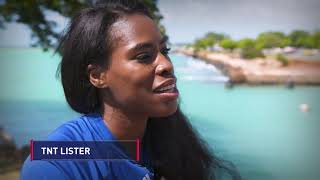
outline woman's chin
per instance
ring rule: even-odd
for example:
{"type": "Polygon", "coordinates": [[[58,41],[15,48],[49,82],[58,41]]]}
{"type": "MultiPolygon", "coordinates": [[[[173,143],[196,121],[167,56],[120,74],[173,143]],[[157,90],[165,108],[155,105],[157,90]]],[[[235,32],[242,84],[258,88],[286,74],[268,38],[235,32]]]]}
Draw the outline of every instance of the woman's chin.
{"type": "Polygon", "coordinates": [[[161,118],[159,117],[167,117],[173,114],[177,111],[178,105],[177,107],[177,103],[173,104],[171,104],[167,106],[159,108],[159,109],[156,110],[158,111],[151,115],[151,117],[161,118]]]}

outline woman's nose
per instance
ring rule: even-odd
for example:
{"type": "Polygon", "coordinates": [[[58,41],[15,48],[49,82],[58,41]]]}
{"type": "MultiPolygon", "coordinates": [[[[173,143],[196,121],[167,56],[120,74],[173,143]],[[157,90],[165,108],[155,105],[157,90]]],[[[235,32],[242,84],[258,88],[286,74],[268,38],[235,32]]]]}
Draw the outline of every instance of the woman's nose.
{"type": "Polygon", "coordinates": [[[171,62],[169,58],[160,53],[159,54],[158,61],[156,69],[156,73],[157,75],[166,76],[173,76],[174,72],[174,68],[172,63],[171,62]]]}

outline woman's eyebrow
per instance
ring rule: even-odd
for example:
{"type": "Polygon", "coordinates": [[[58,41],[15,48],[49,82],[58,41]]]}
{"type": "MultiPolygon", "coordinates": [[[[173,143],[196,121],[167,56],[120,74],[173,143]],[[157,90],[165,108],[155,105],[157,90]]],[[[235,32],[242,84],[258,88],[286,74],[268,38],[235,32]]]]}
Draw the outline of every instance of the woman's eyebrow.
{"type": "MultiPolygon", "coordinates": [[[[144,43],[139,43],[135,45],[131,48],[130,47],[130,51],[141,51],[141,50],[154,48],[154,44],[151,42],[146,42],[144,43]]],[[[159,43],[161,44],[159,45],[165,44],[167,42],[168,38],[166,36],[162,38],[159,43]]]]}
{"type": "Polygon", "coordinates": [[[139,43],[133,46],[134,47],[129,50],[131,51],[138,51],[146,49],[154,48],[154,46],[151,42],[147,42],[145,43],[139,43]]]}

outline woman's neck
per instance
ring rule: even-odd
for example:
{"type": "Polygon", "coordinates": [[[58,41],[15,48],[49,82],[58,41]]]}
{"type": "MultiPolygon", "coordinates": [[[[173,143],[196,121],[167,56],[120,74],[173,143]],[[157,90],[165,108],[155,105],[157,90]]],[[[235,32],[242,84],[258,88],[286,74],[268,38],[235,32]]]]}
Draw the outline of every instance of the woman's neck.
{"type": "Polygon", "coordinates": [[[134,114],[134,112],[125,112],[121,110],[111,106],[105,104],[104,108],[103,117],[105,123],[108,127],[112,134],[119,140],[131,140],[142,139],[144,135],[144,134],[147,124],[148,117],[143,115],[134,114]]]}

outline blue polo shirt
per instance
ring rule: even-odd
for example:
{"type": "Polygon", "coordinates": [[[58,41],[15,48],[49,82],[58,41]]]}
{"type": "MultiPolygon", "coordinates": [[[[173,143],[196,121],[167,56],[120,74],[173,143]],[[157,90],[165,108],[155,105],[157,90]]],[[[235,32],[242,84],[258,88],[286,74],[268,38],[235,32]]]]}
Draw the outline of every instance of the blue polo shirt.
{"type": "MultiPolygon", "coordinates": [[[[25,180],[33,180],[44,179],[48,180],[65,179],[92,179],[129,180],[148,180],[153,179],[154,174],[153,173],[151,162],[144,151],[142,151],[141,158],[143,163],[141,164],[127,156],[125,152],[116,152],[128,157],[124,160],[88,160],[84,161],[76,160],[52,160],[48,161],[42,160],[36,160],[30,161],[30,156],[26,159],[22,168],[20,176],[20,179],[25,180]]],[[[91,114],[82,116],[74,120],[68,122],[62,125],[49,135],[48,140],[57,141],[92,141],[117,140],[111,133],[105,124],[100,114],[91,114]]],[[[110,149],[113,151],[122,151],[120,147],[119,149],[110,149]]]]}

